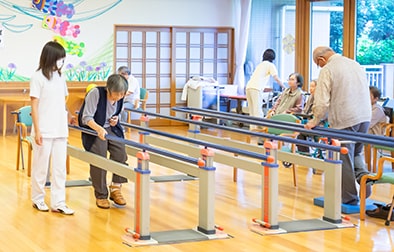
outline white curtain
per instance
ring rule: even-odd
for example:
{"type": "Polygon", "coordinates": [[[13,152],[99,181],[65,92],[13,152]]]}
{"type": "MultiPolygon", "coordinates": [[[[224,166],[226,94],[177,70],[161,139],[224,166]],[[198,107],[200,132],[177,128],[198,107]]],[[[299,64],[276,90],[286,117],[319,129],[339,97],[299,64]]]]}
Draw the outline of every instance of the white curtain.
{"type": "Polygon", "coordinates": [[[245,83],[244,66],[247,50],[250,20],[252,0],[235,0],[235,61],[235,67],[236,65],[234,80],[233,84],[238,85],[238,94],[244,94],[245,83]]]}

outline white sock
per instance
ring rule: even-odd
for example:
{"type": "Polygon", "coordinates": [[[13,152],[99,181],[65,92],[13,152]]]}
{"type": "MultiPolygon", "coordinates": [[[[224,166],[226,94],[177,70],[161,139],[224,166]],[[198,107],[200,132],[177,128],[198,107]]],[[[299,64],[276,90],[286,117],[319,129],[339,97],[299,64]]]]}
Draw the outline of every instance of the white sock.
{"type": "Polygon", "coordinates": [[[112,182],[112,186],[114,187],[111,187],[111,193],[113,191],[120,190],[122,184],[120,183],[116,183],[112,182]]]}

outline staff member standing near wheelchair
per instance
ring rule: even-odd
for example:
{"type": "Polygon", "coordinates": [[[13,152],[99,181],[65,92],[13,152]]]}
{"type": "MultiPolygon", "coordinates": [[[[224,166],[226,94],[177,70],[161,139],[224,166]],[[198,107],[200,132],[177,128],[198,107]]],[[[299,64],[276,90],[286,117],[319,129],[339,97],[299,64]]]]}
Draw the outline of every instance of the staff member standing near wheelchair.
{"type": "MultiPolygon", "coordinates": [[[[276,57],[274,49],[268,49],[264,51],[262,61],[256,68],[246,86],[246,96],[248,105],[249,115],[262,118],[264,116],[262,107],[263,105],[263,92],[272,92],[272,88],[273,87],[269,86],[271,75],[279,85],[284,89],[285,87],[281,81],[278,76],[278,72],[276,67],[273,63],[276,57]]],[[[251,130],[258,128],[254,125],[250,125],[251,130]]]]}
{"type": "MultiPolygon", "coordinates": [[[[312,129],[319,124],[328,111],[328,122],[331,128],[364,133],[368,132],[369,123],[371,119],[371,110],[369,90],[365,72],[357,62],[353,60],[335,53],[330,47],[321,46],[314,49],[313,54],[313,59],[317,66],[322,68],[319,74],[318,83],[315,92],[315,99],[313,107],[313,112],[314,118],[309,121],[304,128],[312,129]]],[[[342,161],[342,203],[346,204],[357,205],[359,201],[355,180],[360,181],[362,176],[369,173],[365,168],[362,143],[347,143],[342,145],[348,149],[348,154],[339,156],[342,161]]],[[[371,192],[370,186],[367,191],[367,198],[371,192]]]]}

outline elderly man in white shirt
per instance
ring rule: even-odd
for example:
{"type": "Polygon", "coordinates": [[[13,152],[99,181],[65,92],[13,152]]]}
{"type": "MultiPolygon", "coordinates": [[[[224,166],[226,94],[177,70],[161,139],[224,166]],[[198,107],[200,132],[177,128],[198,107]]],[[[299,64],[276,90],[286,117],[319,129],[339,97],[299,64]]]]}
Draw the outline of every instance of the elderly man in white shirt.
{"type": "MultiPolygon", "coordinates": [[[[125,97],[124,98],[124,109],[138,109],[140,105],[140,86],[139,82],[131,73],[130,69],[126,66],[122,66],[118,68],[118,74],[119,74],[125,77],[128,81],[128,83],[129,87],[125,97]]],[[[121,115],[121,121],[123,122],[127,122],[128,116],[128,115],[127,111],[123,111],[121,115]]]]}
{"type": "MultiPolygon", "coordinates": [[[[318,80],[319,85],[316,87],[313,108],[313,112],[314,118],[305,125],[305,128],[311,129],[318,125],[328,112],[328,122],[331,128],[363,133],[367,133],[371,117],[371,110],[369,89],[365,72],[356,61],[335,53],[330,47],[320,46],[313,51],[313,59],[317,66],[321,67],[318,80]]],[[[342,203],[346,204],[357,205],[359,201],[355,179],[359,183],[362,176],[369,173],[365,168],[362,143],[350,143],[342,145],[348,149],[348,154],[341,154],[340,157],[342,161],[342,203]]],[[[367,198],[371,192],[370,185],[367,189],[367,198]]]]}

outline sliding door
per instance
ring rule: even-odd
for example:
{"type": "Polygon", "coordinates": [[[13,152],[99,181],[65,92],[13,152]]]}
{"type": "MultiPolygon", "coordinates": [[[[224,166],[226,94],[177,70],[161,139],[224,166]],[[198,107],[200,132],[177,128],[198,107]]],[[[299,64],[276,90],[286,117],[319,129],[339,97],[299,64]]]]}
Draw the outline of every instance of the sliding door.
{"type": "MultiPolygon", "coordinates": [[[[116,69],[120,66],[125,65],[129,67],[132,73],[140,82],[141,87],[148,88],[149,96],[147,104],[147,111],[168,115],[175,115],[171,111],[171,106],[185,106],[187,102],[180,99],[184,86],[191,76],[202,76],[208,78],[213,78],[221,84],[232,83],[234,74],[233,29],[227,28],[170,27],[121,26],[115,26],[114,57],[114,65],[116,69]]],[[[168,125],[174,123],[167,120],[152,117],[151,124],[156,125],[168,125]]]]}

